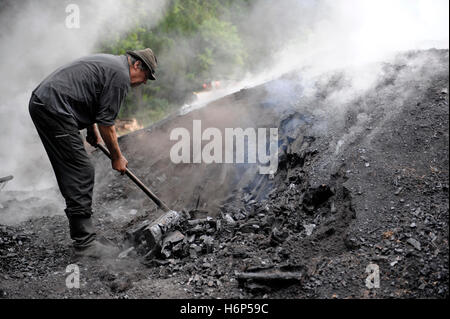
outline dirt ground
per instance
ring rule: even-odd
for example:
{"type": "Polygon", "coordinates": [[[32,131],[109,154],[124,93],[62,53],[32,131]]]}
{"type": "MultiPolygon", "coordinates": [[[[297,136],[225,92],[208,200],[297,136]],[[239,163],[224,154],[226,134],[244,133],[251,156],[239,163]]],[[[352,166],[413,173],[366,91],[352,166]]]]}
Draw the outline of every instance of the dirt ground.
{"type": "MultiPolygon", "coordinates": [[[[304,299],[327,298],[448,298],[449,145],[448,66],[448,50],[430,50],[404,54],[376,66],[377,79],[364,89],[354,87],[362,81],[350,71],[337,70],[311,79],[299,71],[257,87],[246,89],[184,115],[174,115],[148,128],[128,134],[120,139],[120,144],[132,170],[175,210],[189,212],[189,218],[176,227],[183,239],[168,246],[166,251],[146,260],[138,249],[124,259],[77,259],[72,254],[67,222],[55,189],[40,195],[0,190],[0,298],[168,298],[237,298],[304,299]],[[203,127],[279,127],[279,166],[275,176],[258,175],[254,164],[173,164],[169,158],[169,149],[175,142],[168,139],[172,128],[185,127],[191,132],[194,119],[202,120],[203,127]],[[80,269],[80,289],[68,289],[66,267],[75,263],[80,269]],[[365,282],[378,269],[379,286],[373,287],[376,281],[365,282]],[[16,223],[11,222],[15,211],[26,215],[16,223]]],[[[95,209],[94,221],[100,233],[122,246],[125,233],[146,220],[153,220],[161,213],[130,181],[110,170],[108,161],[98,152],[92,152],[96,168],[95,209]]]]}

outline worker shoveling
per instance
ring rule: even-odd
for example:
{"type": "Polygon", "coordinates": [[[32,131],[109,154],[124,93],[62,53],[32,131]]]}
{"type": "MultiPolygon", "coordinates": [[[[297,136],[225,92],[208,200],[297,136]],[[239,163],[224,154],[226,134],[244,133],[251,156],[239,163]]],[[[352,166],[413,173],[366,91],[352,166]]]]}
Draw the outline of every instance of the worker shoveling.
{"type": "Polygon", "coordinates": [[[69,221],[70,234],[75,254],[81,257],[114,257],[118,248],[97,236],[92,219],[92,200],[95,176],[94,168],[86,151],[79,130],[87,129],[86,141],[94,147],[103,140],[111,154],[111,165],[114,170],[125,173],[128,162],[122,154],[118,143],[115,122],[123,101],[131,88],[144,84],[149,80],[156,80],[157,59],[150,47],[143,50],[127,51],[126,55],[95,54],[78,59],[59,68],[49,75],[33,90],[29,105],[29,112],[38,133],[52,165],[60,191],[66,202],[65,213],[69,221]]]}
{"type": "Polygon", "coordinates": [[[94,184],[94,168],[87,154],[79,130],[87,129],[86,141],[92,146],[100,148],[111,160],[111,166],[115,170],[130,177],[165,213],[153,223],[148,222],[136,238],[143,238],[148,251],[155,252],[161,247],[164,235],[175,225],[183,219],[183,214],[173,211],[155,195],[132,173],[127,168],[128,162],[120,150],[116,132],[115,121],[122,103],[130,88],[144,84],[149,80],[156,80],[155,73],[157,66],[157,60],[152,50],[148,48],[143,50],[129,51],[124,55],[96,54],[81,58],[59,68],[42,81],[33,92],[29,106],[30,114],[47,153],[55,173],[59,188],[66,202],[65,213],[69,220],[70,236],[73,240],[73,246],[76,257],[113,258],[122,257],[132,250],[133,244],[120,254],[119,248],[103,236],[97,236],[92,219],[92,199],[94,184]],[[102,139],[106,146],[100,145],[102,139]]]}

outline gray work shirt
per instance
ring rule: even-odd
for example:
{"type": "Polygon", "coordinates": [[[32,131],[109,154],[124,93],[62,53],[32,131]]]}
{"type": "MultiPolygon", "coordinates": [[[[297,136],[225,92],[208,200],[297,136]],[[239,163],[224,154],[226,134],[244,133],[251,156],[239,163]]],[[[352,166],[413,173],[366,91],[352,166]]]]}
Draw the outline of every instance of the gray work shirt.
{"type": "Polygon", "coordinates": [[[120,56],[105,54],[97,54],[81,58],[59,68],[42,81],[33,92],[51,112],[58,115],[69,116],[74,118],[80,130],[90,126],[95,123],[106,126],[114,125],[114,121],[119,111],[121,105],[130,88],[130,78],[128,61],[126,56],[120,56]]]}

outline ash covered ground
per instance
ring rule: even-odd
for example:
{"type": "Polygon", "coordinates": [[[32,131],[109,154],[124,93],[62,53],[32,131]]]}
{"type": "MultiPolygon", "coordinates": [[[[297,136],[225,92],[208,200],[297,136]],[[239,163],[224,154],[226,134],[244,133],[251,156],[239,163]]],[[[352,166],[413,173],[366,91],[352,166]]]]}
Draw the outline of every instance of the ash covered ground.
{"type": "MultiPolygon", "coordinates": [[[[404,53],[388,61],[358,70],[342,70],[306,77],[307,69],[287,74],[276,80],[232,94],[186,114],[172,116],[150,127],[121,137],[119,142],[132,170],[173,209],[185,212],[186,218],[167,235],[162,249],[150,258],[144,258],[145,252],[138,245],[126,258],[109,260],[77,259],[72,256],[67,221],[55,189],[40,195],[23,192],[0,191],[0,298],[315,298],[448,298],[449,143],[448,102],[448,49],[404,53]],[[255,164],[172,164],[168,152],[175,141],[169,141],[171,129],[182,126],[192,131],[192,120],[202,120],[202,127],[279,127],[279,166],[275,176],[259,175],[255,164]],[[80,268],[80,289],[66,288],[66,266],[76,263],[80,268]],[[380,276],[379,288],[369,289],[366,285],[368,264],[377,265],[380,276]],[[23,216],[19,223],[12,223],[12,214],[23,216]]],[[[100,233],[122,246],[127,234],[147,220],[155,220],[162,212],[128,179],[111,171],[109,161],[96,150],[92,155],[96,165],[95,212],[94,219],[100,233]]]]}

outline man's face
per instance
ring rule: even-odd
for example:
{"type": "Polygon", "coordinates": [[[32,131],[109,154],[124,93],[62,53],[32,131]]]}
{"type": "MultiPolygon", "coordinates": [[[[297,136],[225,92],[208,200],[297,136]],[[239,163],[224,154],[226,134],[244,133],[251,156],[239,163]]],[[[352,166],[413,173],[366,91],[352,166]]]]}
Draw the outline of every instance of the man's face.
{"type": "Polygon", "coordinates": [[[145,70],[141,70],[139,65],[140,63],[140,61],[138,61],[132,66],[133,70],[133,77],[131,82],[131,86],[134,87],[136,87],[142,84],[146,84],[147,80],[148,80],[150,75],[150,71],[146,69],[145,70]]]}

